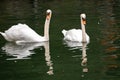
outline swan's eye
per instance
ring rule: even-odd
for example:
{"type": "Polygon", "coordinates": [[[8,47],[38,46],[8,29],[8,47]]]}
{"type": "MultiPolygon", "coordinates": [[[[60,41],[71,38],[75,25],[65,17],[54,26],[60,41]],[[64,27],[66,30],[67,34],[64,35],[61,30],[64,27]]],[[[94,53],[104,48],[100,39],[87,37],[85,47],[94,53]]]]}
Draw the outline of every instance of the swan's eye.
{"type": "Polygon", "coordinates": [[[86,24],[86,19],[84,18],[82,18],[82,21],[85,26],[86,24]]]}
{"type": "Polygon", "coordinates": [[[46,15],[50,15],[49,11],[48,13],[47,11],[46,15]]]}

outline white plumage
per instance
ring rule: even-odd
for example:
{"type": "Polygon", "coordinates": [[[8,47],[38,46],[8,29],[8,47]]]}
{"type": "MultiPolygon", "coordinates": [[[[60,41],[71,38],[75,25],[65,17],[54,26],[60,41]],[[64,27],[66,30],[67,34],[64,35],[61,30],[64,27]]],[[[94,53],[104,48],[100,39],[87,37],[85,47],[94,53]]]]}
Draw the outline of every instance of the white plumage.
{"type": "Polygon", "coordinates": [[[39,35],[33,30],[28,26],[29,25],[18,23],[20,24],[16,25],[13,26],[9,29],[4,32],[6,33],[1,33],[7,37],[4,38],[8,41],[20,41],[23,42],[21,41],[25,42],[23,41],[28,42],[33,42],[44,41],[45,39],[45,38],[39,35]]]}
{"type": "Polygon", "coordinates": [[[44,30],[44,36],[41,36],[38,34],[28,26],[29,25],[18,23],[20,24],[14,25],[3,33],[4,32],[0,32],[0,33],[7,41],[19,43],[22,42],[39,42],[48,41],[49,39],[49,25],[51,17],[51,12],[52,14],[51,10],[47,10],[46,14],[47,12],[46,18],[44,30]]]}
{"type": "MultiPolygon", "coordinates": [[[[70,30],[66,31],[68,30],[63,30],[62,32],[64,36],[64,40],[73,41],[78,42],[82,42],[82,30],[80,29],[72,29],[70,30]]],[[[86,37],[87,43],[89,41],[89,37],[86,33],[86,37]]]]}
{"type": "Polygon", "coordinates": [[[85,21],[86,15],[85,14],[81,14],[80,18],[81,16],[81,25],[82,29],[71,29],[67,31],[68,30],[62,30],[62,32],[64,36],[64,40],[72,41],[79,42],[89,42],[90,39],[88,35],[85,31],[85,21]]]}

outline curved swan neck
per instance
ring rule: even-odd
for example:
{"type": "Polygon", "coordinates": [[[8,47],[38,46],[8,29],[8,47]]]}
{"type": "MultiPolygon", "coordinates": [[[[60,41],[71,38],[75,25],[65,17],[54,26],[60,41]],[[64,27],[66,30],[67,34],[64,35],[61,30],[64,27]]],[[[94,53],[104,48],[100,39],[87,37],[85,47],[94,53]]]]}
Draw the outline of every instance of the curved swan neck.
{"type": "Polygon", "coordinates": [[[46,19],[44,27],[44,36],[48,41],[49,39],[49,26],[50,20],[48,20],[46,19]]]}
{"type": "Polygon", "coordinates": [[[44,36],[46,40],[49,40],[49,28],[51,17],[51,12],[49,15],[49,19],[47,18],[48,16],[46,16],[46,18],[44,28],[44,36]]]}
{"type": "Polygon", "coordinates": [[[82,35],[82,42],[87,42],[86,37],[86,35],[85,24],[83,24],[82,17],[81,18],[81,23],[82,35]]]}

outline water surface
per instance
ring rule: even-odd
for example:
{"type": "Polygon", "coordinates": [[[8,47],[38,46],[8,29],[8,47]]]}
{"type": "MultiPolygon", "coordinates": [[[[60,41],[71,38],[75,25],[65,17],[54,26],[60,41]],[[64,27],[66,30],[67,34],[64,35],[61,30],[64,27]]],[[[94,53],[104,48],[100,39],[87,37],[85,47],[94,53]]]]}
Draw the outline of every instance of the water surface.
{"type": "Polygon", "coordinates": [[[120,0],[100,0],[102,1],[96,0],[24,0],[2,0],[0,4],[0,31],[5,31],[13,25],[20,23],[24,23],[28,25],[39,34],[43,35],[44,24],[45,18],[45,13],[47,9],[52,9],[52,17],[50,27],[50,41],[46,43],[35,43],[16,45],[17,44],[7,42],[1,35],[0,38],[0,78],[3,80],[59,80],[81,80],[79,79],[86,80],[119,80],[120,78],[120,30],[120,0]],[[63,36],[61,32],[63,28],[67,30],[74,28],[80,28],[80,21],[79,17],[80,13],[86,13],[87,17],[87,21],[86,30],[90,37],[90,44],[83,44],[67,42],[63,41],[63,36]]]}

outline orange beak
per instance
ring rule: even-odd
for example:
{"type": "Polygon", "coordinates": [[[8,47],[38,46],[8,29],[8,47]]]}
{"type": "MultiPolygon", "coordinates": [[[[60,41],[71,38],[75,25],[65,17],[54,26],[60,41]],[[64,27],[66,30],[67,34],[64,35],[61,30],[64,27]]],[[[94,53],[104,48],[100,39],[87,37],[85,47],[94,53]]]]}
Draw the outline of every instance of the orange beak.
{"type": "Polygon", "coordinates": [[[48,16],[46,17],[48,21],[50,18],[50,13],[45,14],[48,16]]]}
{"type": "Polygon", "coordinates": [[[86,19],[82,18],[82,21],[85,26],[86,24],[86,19]]]}

